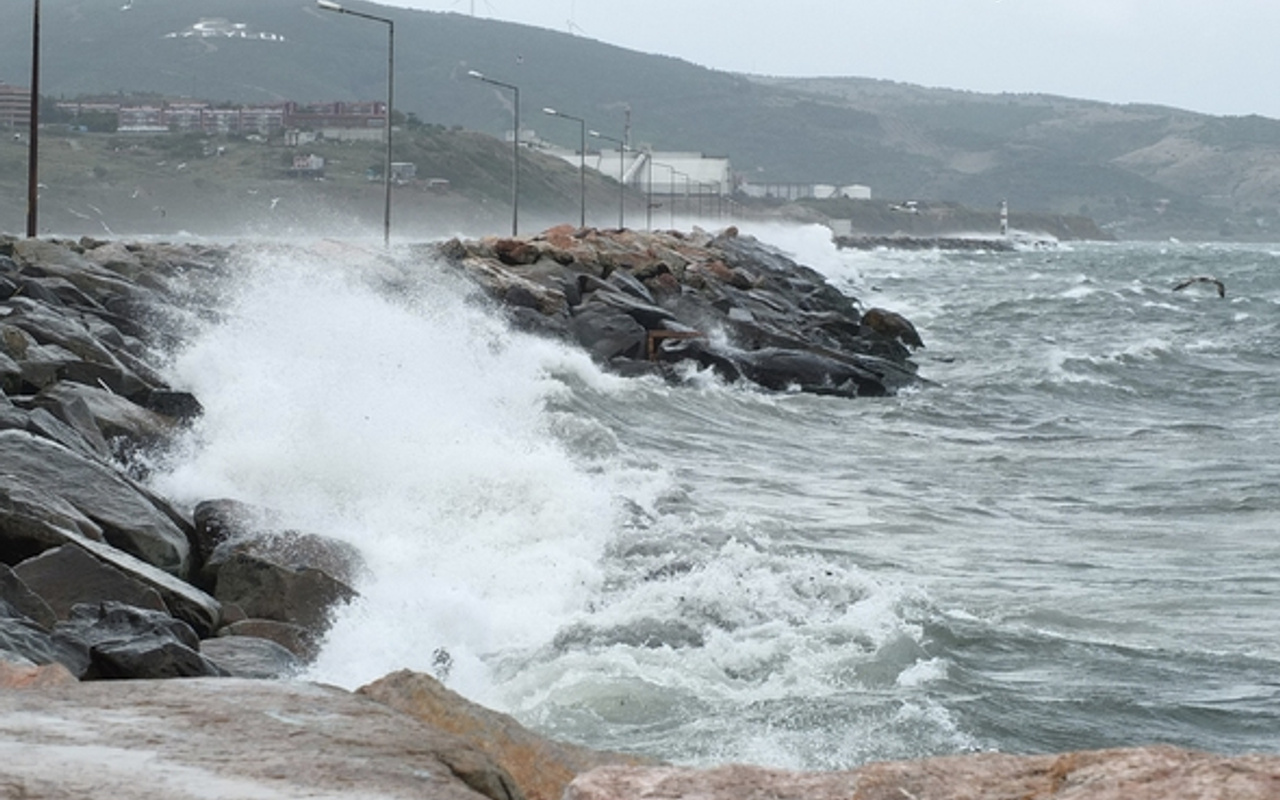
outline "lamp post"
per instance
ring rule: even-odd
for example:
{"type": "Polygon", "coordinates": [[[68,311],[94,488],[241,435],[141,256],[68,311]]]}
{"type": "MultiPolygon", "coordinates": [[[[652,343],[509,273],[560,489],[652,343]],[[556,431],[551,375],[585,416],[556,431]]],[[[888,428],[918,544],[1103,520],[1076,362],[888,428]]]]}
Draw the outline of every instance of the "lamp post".
{"type": "Polygon", "coordinates": [[[28,238],[35,238],[38,233],[38,147],[39,101],[40,33],[40,0],[34,0],[33,14],[32,65],[31,74],[28,165],[28,202],[26,224],[26,234],[28,238]]]}
{"type": "Polygon", "coordinates": [[[391,213],[392,128],[392,117],[394,94],[394,22],[390,19],[347,9],[340,4],[331,0],[317,0],[317,5],[320,9],[358,17],[387,24],[388,28],[388,54],[385,138],[385,153],[383,174],[384,184],[384,246],[390,246],[391,213]]]}
{"type": "Polygon", "coordinates": [[[579,170],[580,184],[580,228],[585,229],[585,212],[586,208],[585,191],[585,154],[586,128],[585,119],[560,112],[552,108],[543,108],[544,113],[551,116],[560,117],[578,122],[580,127],[580,166],[579,170]]]}
{"type": "Polygon", "coordinates": [[[518,236],[520,153],[519,144],[520,128],[520,91],[518,87],[512,84],[492,79],[477,71],[471,70],[467,74],[475,79],[492,85],[512,90],[514,98],[513,170],[512,187],[512,237],[518,236]]]}
{"type": "Polygon", "coordinates": [[[619,230],[625,229],[625,154],[626,146],[625,141],[602,134],[592,129],[589,133],[592,137],[616,143],[619,148],[619,178],[620,194],[619,217],[619,230]]]}

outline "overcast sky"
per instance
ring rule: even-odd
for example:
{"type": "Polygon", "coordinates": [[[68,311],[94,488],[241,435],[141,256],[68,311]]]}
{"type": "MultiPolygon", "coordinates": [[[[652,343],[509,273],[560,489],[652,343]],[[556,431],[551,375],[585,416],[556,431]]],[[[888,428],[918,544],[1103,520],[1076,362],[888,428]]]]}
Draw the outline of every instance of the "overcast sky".
{"type": "Polygon", "coordinates": [[[986,92],[1041,92],[1115,102],[1151,102],[1216,114],[1280,116],[1280,0],[377,0],[386,5],[461,13],[567,31],[639,51],[672,55],[716,69],[774,75],[867,77],[986,92]]]}

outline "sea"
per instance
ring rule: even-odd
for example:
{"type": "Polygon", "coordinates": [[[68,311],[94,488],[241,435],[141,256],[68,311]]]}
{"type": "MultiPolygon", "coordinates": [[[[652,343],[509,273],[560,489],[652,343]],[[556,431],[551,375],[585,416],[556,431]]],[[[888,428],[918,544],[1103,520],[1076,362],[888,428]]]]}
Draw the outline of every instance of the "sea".
{"type": "Polygon", "coordinates": [[[1280,245],[1069,242],[1008,252],[838,251],[824,227],[743,222],[741,229],[816,270],[863,306],[893,309],[911,319],[927,346],[914,353],[922,385],[893,397],[848,399],[762,390],[689,369],[680,384],[610,375],[573,348],[515,331],[420,247],[380,248],[328,241],[245,249],[233,279],[164,365],[170,381],[198,395],[206,415],[157,466],[152,484],[182,504],[228,496],[278,510],[290,526],[351,541],[367,561],[357,601],[339,611],[318,660],[301,678],[353,689],[402,668],[438,676],[450,689],[556,739],[698,766],[736,761],[803,771],[849,769],[870,761],[986,751],[1027,754],[1162,743],[1227,754],[1280,752],[1280,245]],[[1193,275],[1222,280],[1225,298],[1208,282],[1172,290],[1193,275]]]}

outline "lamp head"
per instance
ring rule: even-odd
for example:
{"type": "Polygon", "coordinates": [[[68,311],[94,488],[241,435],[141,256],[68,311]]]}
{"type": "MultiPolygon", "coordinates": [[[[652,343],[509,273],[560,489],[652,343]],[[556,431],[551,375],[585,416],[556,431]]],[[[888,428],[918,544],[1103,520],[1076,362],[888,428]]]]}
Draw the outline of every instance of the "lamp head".
{"type": "Polygon", "coordinates": [[[555,116],[559,116],[559,112],[553,108],[543,107],[543,112],[548,115],[555,116]]]}
{"type": "Polygon", "coordinates": [[[477,79],[484,80],[485,76],[481,73],[475,70],[469,70],[467,74],[469,77],[477,79]]]}
{"type": "Polygon", "coordinates": [[[344,11],[344,8],[338,3],[331,0],[317,0],[317,5],[320,9],[338,12],[344,11]]]}

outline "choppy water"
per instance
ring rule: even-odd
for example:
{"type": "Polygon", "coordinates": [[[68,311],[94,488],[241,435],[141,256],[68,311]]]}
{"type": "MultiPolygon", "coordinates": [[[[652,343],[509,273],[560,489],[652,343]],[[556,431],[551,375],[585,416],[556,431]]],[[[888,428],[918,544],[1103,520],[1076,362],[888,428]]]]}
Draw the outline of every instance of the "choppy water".
{"type": "Polygon", "coordinates": [[[208,415],[158,485],[180,500],[232,496],[284,509],[298,523],[358,543],[372,566],[362,601],[342,614],[311,677],[354,687],[401,667],[431,672],[435,650],[451,653],[450,686],[554,736],[696,764],[735,760],[787,767],[844,768],[870,760],[987,749],[1030,752],[1164,742],[1221,752],[1280,750],[1280,247],[1089,244],[1020,254],[837,253],[819,228],[777,228],[755,231],[862,299],[907,314],[928,344],[917,356],[930,388],[879,401],[768,394],[698,376],[686,387],[604,376],[579,354],[511,333],[425,263],[410,269],[423,283],[389,299],[367,280],[390,267],[325,247],[256,258],[225,317],[174,358],[172,378],[200,395],[208,415]],[[1204,285],[1172,293],[1177,278],[1213,273],[1228,286],[1225,300],[1204,285]]]}

